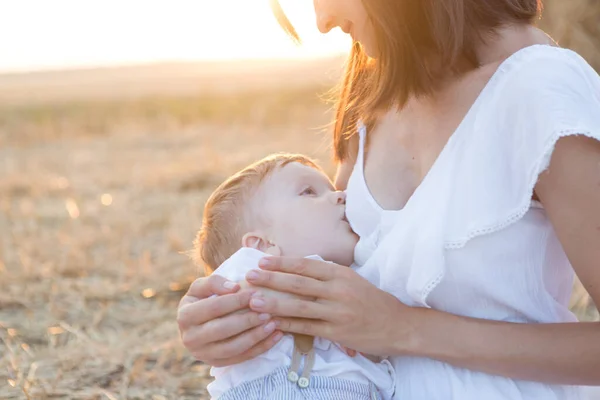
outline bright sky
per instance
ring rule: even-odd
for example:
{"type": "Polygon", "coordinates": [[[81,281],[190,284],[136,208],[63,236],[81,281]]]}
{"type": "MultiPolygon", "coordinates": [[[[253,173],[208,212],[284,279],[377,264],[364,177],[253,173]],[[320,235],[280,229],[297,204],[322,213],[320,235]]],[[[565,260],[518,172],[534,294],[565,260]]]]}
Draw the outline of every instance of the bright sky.
{"type": "Polygon", "coordinates": [[[182,60],[292,57],[312,57],[344,52],[350,47],[349,39],[338,29],[327,35],[321,35],[315,26],[312,0],[282,0],[283,6],[304,41],[299,48],[284,34],[271,14],[267,0],[0,0],[0,71],[24,70],[182,60]]]}

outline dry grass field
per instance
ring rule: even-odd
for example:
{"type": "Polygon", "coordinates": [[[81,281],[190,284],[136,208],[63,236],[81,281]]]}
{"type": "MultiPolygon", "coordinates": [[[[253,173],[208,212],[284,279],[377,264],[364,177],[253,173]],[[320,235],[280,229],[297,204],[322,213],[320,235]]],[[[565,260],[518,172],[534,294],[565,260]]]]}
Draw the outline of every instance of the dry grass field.
{"type": "MultiPolygon", "coordinates": [[[[226,176],[251,161],[275,151],[303,152],[316,158],[332,173],[327,126],[331,118],[330,106],[320,98],[339,77],[341,60],[171,65],[0,76],[0,399],[206,399],[207,367],[195,361],[180,345],[175,318],[177,302],[199,272],[182,252],[189,250],[200,223],[203,204],[211,190],[226,176]]],[[[597,313],[579,287],[573,300],[573,308],[583,320],[597,319],[597,313]]]]}
{"type": "MultiPolygon", "coordinates": [[[[15,77],[26,82],[29,77],[36,85],[17,87],[11,77],[0,78],[0,93],[8,85],[18,88],[0,102],[0,361],[0,399],[176,399],[204,399],[207,369],[196,363],[180,346],[175,319],[176,303],[199,272],[182,252],[191,248],[193,237],[200,225],[203,204],[210,191],[231,172],[273,151],[295,151],[313,155],[332,171],[325,129],[330,119],[329,105],[320,100],[339,73],[339,60],[307,64],[297,73],[288,65],[262,64],[266,71],[254,71],[244,66],[232,78],[216,77],[237,90],[213,90],[204,86],[217,78],[191,76],[184,85],[177,66],[157,66],[146,78],[140,77],[147,68],[125,70],[136,78],[130,87],[107,86],[121,71],[79,71],[15,77]],[[270,85],[255,85],[268,78],[270,85]],[[172,81],[182,89],[174,93],[172,81]],[[289,83],[291,78],[308,86],[289,83]],[[309,77],[317,69],[319,79],[309,77]],[[29,94],[35,99],[24,102],[29,94]]],[[[206,74],[205,64],[194,66],[206,74]]]]}
{"type": "Polygon", "coordinates": [[[581,54],[596,70],[600,70],[600,1],[596,0],[544,0],[545,7],[543,17],[540,26],[554,37],[559,42],[561,46],[570,48],[581,54]]]}

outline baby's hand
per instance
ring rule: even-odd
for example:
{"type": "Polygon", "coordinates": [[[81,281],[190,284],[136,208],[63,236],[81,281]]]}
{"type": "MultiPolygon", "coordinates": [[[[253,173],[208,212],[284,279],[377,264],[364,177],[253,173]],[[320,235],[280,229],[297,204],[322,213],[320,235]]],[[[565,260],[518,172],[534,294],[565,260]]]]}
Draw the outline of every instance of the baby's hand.
{"type": "MultiPolygon", "coordinates": [[[[355,350],[344,346],[338,345],[339,348],[343,351],[349,356],[351,357],[355,357],[355,356],[360,353],[355,350]]],[[[361,355],[366,358],[374,362],[381,362],[381,357],[374,356],[360,352],[361,355]]]]}

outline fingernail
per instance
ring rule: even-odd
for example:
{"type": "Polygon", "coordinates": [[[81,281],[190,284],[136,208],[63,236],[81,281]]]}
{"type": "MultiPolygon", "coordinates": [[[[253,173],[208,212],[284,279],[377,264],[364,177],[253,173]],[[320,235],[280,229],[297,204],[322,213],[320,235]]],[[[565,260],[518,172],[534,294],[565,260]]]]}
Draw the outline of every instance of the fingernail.
{"type": "Polygon", "coordinates": [[[226,281],[223,285],[224,288],[230,290],[236,287],[236,283],[230,281],[226,281]]]}
{"type": "Polygon", "coordinates": [[[252,307],[259,308],[264,307],[265,303],[266,302],[262,299],[258,298],[252,298],[250,302],[252,307]]]}
{"type": "Polygon", "coordinates": [[[273,342],[277,342],[283,337],[283,333],[281,332],[277,332],[273,337],[273,342]]]}
{"type": "Polygon", "coordinates": [[[259,266],[262,267],[268,267],[273,265],[273,263],[272,259],[268,258],[263,258],[259,260],[259,266]]]}
{"type": "Polygon", "coordinates": [[[274,323],[275,323],[277,327],[281,326],[281,321],[279,320],[275,320],[274,323]]]}
{"type": "Polygon", "coordinates": [[[248,280],[257,280],[259,277],[259,275],[257,271],[251,271],[247,273],[246,278],[248,280]]]}
{"type": "Polygon", "coordinates": [[[266,325],[265,324],[264,330],[265,332],[270,333],[274,331],[275,329],[276,328],[274,323],[272,322],[271,322],[266,325]]]}
{"type": "Polygon", "coordinates": [[[263,314],[259,314],[258,318],[262,321],[266,321],[270,319],[271,318],[270,314],[266,313],[261,313],[263,314]]]}

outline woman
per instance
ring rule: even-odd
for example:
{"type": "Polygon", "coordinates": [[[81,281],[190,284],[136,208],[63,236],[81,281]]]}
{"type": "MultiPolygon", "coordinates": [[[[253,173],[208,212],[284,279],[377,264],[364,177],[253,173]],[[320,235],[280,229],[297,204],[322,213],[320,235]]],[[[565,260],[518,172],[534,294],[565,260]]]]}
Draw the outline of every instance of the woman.
{"type": "Polygon", "coordinates": [[[196,280],[180,304],[178,320],[185,346],[199,359],[211,365],[228,365],[250,358],[271,348],[284,331],[321,336],[362,352],[390,356],[398,375],[395,399],[575,399],[583,397],[577,385],[600,385],[600,323],[578,323],[568,308],[574,270],[596,303],[600,303],[600,77],[575,53],[555,47],[548,37],[532,25],[540,7],[538,0],[315,0],[318,27],[324,33],[337,26],[354,37],[355,43],[338,110],[334,144],[339,164],[337,185],[347,189],[347,216],[366,246],[356,253],[370,255],[361,272],[374,286],[348,267],[282,257],[268,259],[246,279],[256,285],[318,298],[314,301],[260,299],[217,277],[196,280]],[[277,328],[258,318],[259,313],[276,315],[277,328]],[[249,306],[256,313],[240,316],[229,313],[249,306]],[[346,134],[358,127],[359,135],[346,134]]]}

